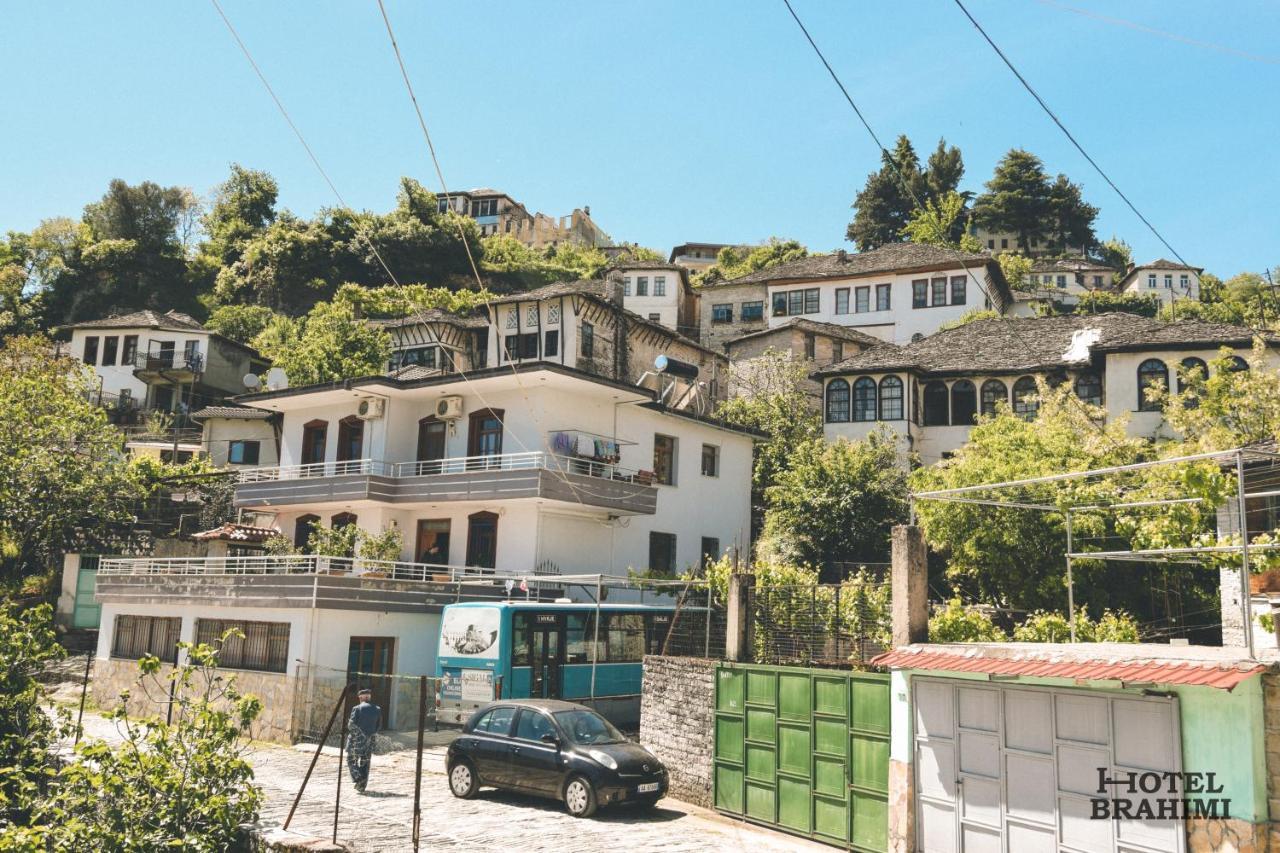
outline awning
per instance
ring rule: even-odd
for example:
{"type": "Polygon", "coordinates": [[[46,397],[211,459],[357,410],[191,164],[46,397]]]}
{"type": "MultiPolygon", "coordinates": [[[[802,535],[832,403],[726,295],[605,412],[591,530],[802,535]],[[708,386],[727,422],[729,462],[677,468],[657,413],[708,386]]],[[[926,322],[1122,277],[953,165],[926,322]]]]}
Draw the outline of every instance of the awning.
{"type": "Polygon", "coordinates": [[[1064,678],[1079,681],[1117,681],[1129,686],[1148,685],[1195,685],[1230,690],[1243,681],[1270,668],[1269,664],[1243,657],[1239,650],[1214,647],[1108,643],[1095,644],[975,643],[971,644],[920,644],[902,647],[872,658],[871,664],[888,668],[980,673],[992,676],[1064,678]]]}

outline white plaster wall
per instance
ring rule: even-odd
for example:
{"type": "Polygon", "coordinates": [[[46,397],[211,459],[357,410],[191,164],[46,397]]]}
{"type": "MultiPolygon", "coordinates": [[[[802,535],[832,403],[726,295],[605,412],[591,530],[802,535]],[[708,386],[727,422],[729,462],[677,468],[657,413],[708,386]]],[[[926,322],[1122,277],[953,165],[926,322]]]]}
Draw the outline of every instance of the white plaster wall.
{"type": "Polygon", "coordinates": [[[239,418],[206,418],[203,425],[203,440],[204,450],[210,462],[216,467],[236,469],[273,466],[278,464],[275,430],[266,420],[251,420],[239,418]],[[231,441],[259,441],[259,461],[254,465],[229,464],[227,460],[231,441]]]}
{"type": "Polygon", "coordinates": [[[1191,299],[1198,300],[1200,296],[1200,278],[1196,271],[1159,268],[1138,270],[1134,277],[1125,288],[1125,292],[1138,295],[1155,296],[1166,305],[1177,299],[1191,299]],[[1165,275],[1173,275],[1173,288],[1165,288],[1165,275]],[[1149,288],[1149,277],[1152,274],[1156,275],[1156,288],[1149,288]],[[1181,277],[1184,275],[1188,276],[1188,285],[1185,289],[1181,285],[1181,277]]]}
{"type": "Polygon", "coordinates": [[[628,282],[630,295],[624,290],[623,304],[626,309],[646,318],[655,313],[659,315],[658,322],[674,331],[678,324],[679,305],[681,297],[681,278],[679,273],[675,271],[651,270],[626,272],[623,277],[624,282],[628,282]],[[655,277],[665,277],[665,295],[660,297],[653,295],[655,277]],[[648,296],[638,296],[636,281],[640,277],[646,277],[648,281],[648,296]]]}
{"type": "Polygon", "coordinates": [[[209,358],[208,333],[194,330],[187,332],[173,332],[144,328],[113,328],[109,329],[73,329],[70,343],[70,352],[72,356],[83,362],[86,338],[93,337],[99,338],[97,364],[90,366],[101,380],[103,393],[117,395],[123,389],[127,389],[139,406],[146,404],[148,386],[134,376],[134,365],[120,365],[120,359],[123,354],[123,339],[129,335],[138,335],[137,352],[147,353],[152,343],[171,341],[175,342],[175,357],[180,358],[184,352],[185,342],[189,340],[199,340],[198,353],[209,358]],[[102,340],[107,337],[118,337],[116,364],[111,366],[101,366],[104,345],[102,340]]]}
{"type": "Polygon", "coordinates": [[[899,344],[909,343],[915,334],[929,335],[937,331],[943,323],[958,318],[968,311],[987,307],[982,285],[985,268],[974,266],[968,274],[963,269],[915,273],[890,274],[798,284],[769,284],[766,305],[770,327],[781,325],[795,316],[857,328],[892,325],[892,337],[884,330],[862,329],[868,333],[899,344]],[[965,304],[912,309],[912,280],[947,276],[950,300],[950,277],[968,275],[965,304]],[[820,310],[816,313],[775,317],[771,314],[774,293],[816,288],[820,291],[820,310]],[[890,310],[855,313],[857,287],[869,286],[869,307],[875,309],[875,285],[891,284],[890,310]],[[836,289],[850,288],[849,313],[836,314],[836,289]]]}

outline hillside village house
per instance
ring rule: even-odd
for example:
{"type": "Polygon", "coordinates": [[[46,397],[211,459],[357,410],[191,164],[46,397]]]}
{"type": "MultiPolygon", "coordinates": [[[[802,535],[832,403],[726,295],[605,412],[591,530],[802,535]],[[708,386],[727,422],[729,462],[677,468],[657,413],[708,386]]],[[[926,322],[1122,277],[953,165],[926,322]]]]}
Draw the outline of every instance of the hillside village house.
{"type": "Polygon", "coordinates": [[[595,247],[609,246],[612,241],[591,219],[589,207],[574,209],[569,216],[555,217],[539,212],[530,213],[524,204],[517,201],[504,192],[488,187],[437,195],[438,210],[442,213],[448,209],[475,220],[482,236],[507,235],[532,248],[541,248],[566,243],[595,247]]]}
{"type": "Polygon", "coordinates": [[[764,327],[776,327],[796,318],[851,327],[884,341],[900,344],[928,335],[971,310],[989,308],[1002,313],[1012,307],[1013,295],[998,263],[989,255],[964,253],[940,247],[906,243],[888,245],[855,255],[844,251],[799,259],[701,289],[703,342],[722,341],[764,327]],[[733,327],[733,335],[726,335],[716,327],[733,327]]]}
{"type": "Polygon", "coordinates": [[[1188,299],[1198,300],[1200,296],[1200,276],[1204,273],[1202,269],[1163,259],[1130,268],[1117,285],[1118,291],[1137,295],[1154,296],[1164,305],[1172,304],[1175,300],[1188,299]]]}
{"type": "Polygon", "coordinates": [[[669,256],[670,263],[682,266],[692,273],[702,272],[716,264],[720,250],[728,247],[732,244],[694,243],[681,244],[673,247],[669,256]]]}
{"type": "Polygon", "coordinates": [[[132,659],[150,651],[169,657],[176,639],[204,639],[235,623],[250,635],[232,668],[250,670],[246,688],[279,702],[264,722],[268,736],[287,740],[292,718],[292,680],[319,666],[345,671],[350,656],[373,650],[383,673],[433,674],[440,607],[458,597],[502,596],[502,577],[589,574],[625,576],[629,569],[677,572],[734,548],[749,548],[752,434],[663,405],[652,390],[548,361],[530,361],[473,370],[467,376],[440,374],[416,378],[377,376],[326,385],[276,390],[240,397],[236,403],[280,418],[281,465],[240,470],[234,503],[305,550],[313,528],[353,525],[374,534],[396,529],[403,539],[397,561],[381,563],[300,556],[105,561],[96,581],[102,626],[98,652],[100,701],[121,689],[132,659]]]}
{"type": "Polygon", "coordinates": [[[280,437],[277,430],[278,419],[270,412],[248,407],[220,404],[207,406],[192,414],[192,419],[201,425],[201,453],[214,467],[233,470],[278,464],[280,437]]]}
{"type": "Polygon", "coordinates": [[[1109,313],[1099,315],[980,320],[937,334],[903,347],[882,344],[815,373],[824,386],[824,430],[828,439],[861,439],[882,423],[898,435],[904,449],[916,452],[923,464],[935,464],[964,444],[978,414],[993,414],[1001,403],[1030,418],[1038,408],[1037,378],[1070,383],[1081,400],[1104,407],[1108,420],[1127,416],[1129,434],[1144,437],[1172,436],[1162,412],[1147,390],[1154,387],[1178,387],[1180,369],[1205,369],[1225,345],[1247,356],[1253,342],[1253,331],[1243,327],[1195,321],[1163,322],[1131,314],[1109,313]]]}
{"type": "Polygon", "coordinates": [[[698,298],[690,286],[687,269],[679,265],[656,262],[630,262],[612,267],[623,277],[623,308],[696,340],[698,333],[698,298]]]}
{"type": "MultiPolygon", "coordinates": [[[[731,363],[732,385],[729,389],[730,395],[752,395],[773,377],[757,372],[768,365],[767,355],[770,351],[789,352],[795,358],[802,358],[814,370],[824,368],[881,343],[879,339],[853,328],[799,318],[793,318],[784,324],[744,334],[727,342],[724,346],[731,363]]],[[[821,386],[810,378],[804,381],[805,391],[810,394],[816,411],[820,408],[821,386]]]]}
{"type": "Polygon", "coordinates": [[[201,450],[199,425],[192,421],[190,413],[244,391],[243,376],[265,372],[268,365],[253,349],[208,330],[191,316],[174,311],[163,313],[147,310],[72,324],[58,330],[71,335],[65,351],[93,369],[100,383],[96,401],[107,410],[112,421],[122,426],[129,435],[131,452],[172,457],[176,438],[179,459],[188,458],[201,450]],[[156,414],[163,415],[167,425],[158,428],[156,414]]]}

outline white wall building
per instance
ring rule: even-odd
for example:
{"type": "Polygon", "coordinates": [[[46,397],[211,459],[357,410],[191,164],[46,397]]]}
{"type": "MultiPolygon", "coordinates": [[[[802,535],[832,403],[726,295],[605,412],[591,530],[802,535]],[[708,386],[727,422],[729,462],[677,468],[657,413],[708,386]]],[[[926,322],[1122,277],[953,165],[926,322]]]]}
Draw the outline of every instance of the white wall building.
{"type": "Polygon", "coordinates": [[[622,275],[623,285],[622,304],[624,308],[649,320],[696,339],[698,324],[697,310],[699,301],[689,285],[688,270],[682,266],[657,262],[629,262],[612,267],[622,275]]]}
{"type": "Polygon", "coordinates": [[[1120,291],[1138,295],[1154,296],[1165,306],[1177,300],[1186,299],[1198,300],[1200,296],[1200,277],[1204,270],[1164,259],[1160,259],[1146,264],[1133,267],[1126,273],[1117,286],[1120,291]]]}

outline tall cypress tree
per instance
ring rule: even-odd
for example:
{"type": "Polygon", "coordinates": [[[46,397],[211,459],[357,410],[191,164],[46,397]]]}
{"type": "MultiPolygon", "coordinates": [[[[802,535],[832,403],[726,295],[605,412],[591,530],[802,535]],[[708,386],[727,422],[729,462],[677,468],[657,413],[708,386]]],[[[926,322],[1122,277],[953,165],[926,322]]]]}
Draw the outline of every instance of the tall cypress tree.
{"type": "Polygon", "coordinates": [[[978,196],[974,203],[973,214],[978,224],[992,231],[1011,232],[1016,235],[1019,247],[1024,251],[1029,249],[1033,240],[1044,240],[1050,232],[1053,208],[1050,181],[1039,158],[1023,149],[1010,149],[996,166],[993,176],[986,184],[986,192],[978,196]]]}

